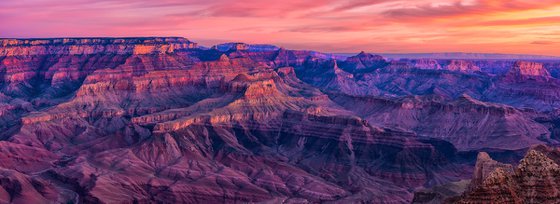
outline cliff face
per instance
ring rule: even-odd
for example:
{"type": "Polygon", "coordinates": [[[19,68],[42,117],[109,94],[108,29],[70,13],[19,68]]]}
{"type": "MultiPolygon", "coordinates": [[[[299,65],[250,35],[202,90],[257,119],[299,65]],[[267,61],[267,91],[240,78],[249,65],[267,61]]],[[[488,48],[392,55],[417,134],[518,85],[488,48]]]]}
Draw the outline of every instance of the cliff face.
{"type": "Polygon", "coordinates": [[[337,103],[374,124],[397,129],[414,130],[415,133],[429,137],[444,139],[452,143],[460,150],[473,150],[487,148],[509,149],[513,150],[523,148],[533,144],[543,144],[541,140],[551,136],[547,127],[532,120],[530,116],[512,107],[479,101],[467,95],[460,96],[457,100],[447,101],[441,98],[419,97],[402,97],[397,100],[393,100],[382,97],[359,97],[344,95],[338,95],[331,98],[337,103]]]}
{"type": "Polygon", "coordinates": [[[0,45],[2,45],[1,56],[22,56],[45,55],[88,55],[100,53],[107,54],[139,54],[162,53],[171,53],[178,49],[190,49],[197,48],[197,44],[182,38],[81,38],[61,38],[59,39],[0,39],[0,45]]]}
{"type": "Polygon", "coordinates": [[[443,139],[452,143],[460,150],[472,150],[484,148],[513,149],[520,149],[532,144],[543,144],[541,140],[551,136],[547,127],[534,121],[531,116],[512,107],[479,101],[467,95],[461,96],[455,100],[449,101],[441,98],[421,97],[400,97],[396,98],[378,97],[359,97],[344,95],[338,95],[331,98],[337,103],[374,124],[397,129],[413,130],[419,135],[443,139]]]}
{"type": "Polygon", "coordinates": [[[508,74],[519,78],[528,77],[550,77],[550,73],[544,68],[542,63],[523,61],[517,61],[510,70],[508,74]]]}
{"type": "Polygon", "coordinates": [[[474,173],[473,177],[470,183],[471,190],[475,190],[476,187],[483,184],[488,177],[490,177],[497,169],[506,173],[513,173],[513,169],[512,165],[508,164],[501,163],[494,160],[485,152],[480,152],[477,157],[474,173]]]}
{"type": "Polygon", "coordinates": [[[514,106],[532,108],[541,111],[549,111],[553,110],[560,104],[557,100],[559,99],[560,93],[559,89],[560,85],[560,81],[556,78],[552,78],[550,74],[542,63],[522,61],[516,61],[505,74],[497,78],[495,85],[487,90],[485,95],[490,100],[501,103],[507,103],[514,106]]]}
{"type": "MultiPolygon", "coordinates": [[[[338,202],[407,203],[412,201],[412,188],[436,186],[470,176],[473,168],[457,151],[476,151],[483,148],[514,150],[534,144],[553,142],[555,123],[538,123],[544,118],[554,121],[554,113],[522,109],[521,105],[533,107],[555,98],[533,97],[529,100],[505,102],[507,94],[540,81],[515,82],[477,71],[470,64],[456,63],[459,71],[440,70],[434,61],[418,62],[432,68],[419,69],[412,60],[388,61],[379,56],[363,53],[345,60],[334,55],[310,51],[297,51],[263,45],[232,43],[218,46],[214,49],[197,48],[196,44],[183,38],[87,38],[81,39],[2,39],[0,52],[0,202],[33,203],[57,202],[112,203],[154,202],[199,203],[234,202],[338,202]]],[[[500,164],[486,158],[475,173],[482,184],[490,176],[489,171],[500,164]]],[[[557,83],[550,77],[549,84],[557,83]]]]}

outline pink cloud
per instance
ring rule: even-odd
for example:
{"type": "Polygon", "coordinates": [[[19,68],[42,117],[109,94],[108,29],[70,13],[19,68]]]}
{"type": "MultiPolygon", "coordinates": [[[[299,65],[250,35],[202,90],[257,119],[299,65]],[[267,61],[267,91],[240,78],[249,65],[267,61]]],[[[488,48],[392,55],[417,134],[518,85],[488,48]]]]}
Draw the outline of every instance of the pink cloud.
{"type": "Polygon", "coordinates": [[[558,16],[551,15],[537,16],[526,16],[522,12],[534,10],[538,11],[556,9],[560,12],[560,2],[553,0],[530,1],[526,0],[422,0],[415,1],[399,0],[326,0],[318,1],[286,0],[282,1],[270,0],[157,0],[34,0],[18,1],[6,0],[0,2],[0,37],[42,37],[133,36],[182,36],[205,43],[212,43],[230,41],[242,41],[250,43],[274,43],[299,49],[312,49],[335,52],[352,52],[363,50],[378,52],[393,50],[423,52],[447,51],[484,52],[513,52],[534,53],[558,55],[560,49],[552,46],[540,49],[532,48],[539,38],[548,34],[528,33],[518,26],[530,26],[537,30],[559,30],[558,16]],[[511,20],[506,14],[516,16],[511,20]]]}

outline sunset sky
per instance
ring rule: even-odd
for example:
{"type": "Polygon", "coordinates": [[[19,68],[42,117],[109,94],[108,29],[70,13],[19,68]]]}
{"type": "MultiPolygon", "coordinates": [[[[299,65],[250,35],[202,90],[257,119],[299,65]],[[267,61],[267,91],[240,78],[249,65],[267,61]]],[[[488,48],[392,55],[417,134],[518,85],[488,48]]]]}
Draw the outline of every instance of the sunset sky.
{"type": "Polygon", "coordinates": [[[0,37],[19,37],[23,38],[52,37],[143,36],[183,36],[204,45],[233,41],[275,44],[294,49],[310,49],[328,52],[357,52],[363,50],[370,52],[471,52],[560,55],[560,0],[353,0],[315,0],[311,1],[299,0],[96,0],[0,0],[0,37]]]}

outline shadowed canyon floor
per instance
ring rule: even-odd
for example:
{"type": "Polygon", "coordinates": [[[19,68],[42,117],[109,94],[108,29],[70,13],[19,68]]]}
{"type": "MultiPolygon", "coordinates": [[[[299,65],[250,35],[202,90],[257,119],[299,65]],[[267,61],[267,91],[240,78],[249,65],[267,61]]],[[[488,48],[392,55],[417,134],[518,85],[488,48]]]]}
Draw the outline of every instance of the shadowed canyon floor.
{"type": "MultiPolygon", "coordinates": [[[[0,39],[0,203],[244,203],[248,202],[279,203],[311,203],[322,202],[345,203],[405,203],[431,198],[430,192],[415,195],[416,190],[426,188],[464,189],[468,179],[475,175],[464,195],[458,190],[439,197],[457,196],[453,201],[468,203],[482,200],[511,198],[518,202],[544,200],[539,189],[557,185],[551,181],[527,194],[494,194],[487,189],[507,185],[510,193],[528,185],[523,180],[537,171],[548,178],[556,176],[556,166],[532,150],[516,170],[502,163],[516,163],[529,147],[536,145],[557,145],[560,137],[560,79],[560,62],[547,60],[523,61],[514,60],[416,59],[389,60],[383,57],[363,52],[349,58],[312,51],[290,50],[270,45],[253,45],[231,43],[204,48],[184,38],[146,38],[0,39]],[[496,171],[479,171],[484,166],[501,167],[496,171]],[[544,171],[530,166],[544,164],[551,166],[544,171]],[[487,154],[476,156],[479,151],[485,151],[501,162],[492,160],[487,154]]],[[[555,150],[549,150],[546,155],[556,155],[555,150]]]]}

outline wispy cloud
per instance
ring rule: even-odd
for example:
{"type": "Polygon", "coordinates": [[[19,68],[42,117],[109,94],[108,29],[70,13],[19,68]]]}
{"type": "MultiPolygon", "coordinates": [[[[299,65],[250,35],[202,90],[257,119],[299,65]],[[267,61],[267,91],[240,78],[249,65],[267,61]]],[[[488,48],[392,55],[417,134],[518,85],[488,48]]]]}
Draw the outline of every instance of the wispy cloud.
{"type": "Polygon", "coordinates": [[[560,44],[560,41],[534,41],[532,42],[531,43],[531,44],[540,45],[556,45],[560,44]]]}
{"type": "Polygon", "coordinates": [[[157,0],[1,0],[0,5],[0,37],[104,36],[183,36],[203,42],[242,41],[253,43],[275,43],[297,49],[315,49],[334,52],[350,52],[364,50],[379,52],[399,50],[405,52],[412,51],[419,52],[454,51],[477,52],[514,52],[559,55],[560,51],[557,41],[543,38],[560,36],[560,0],[415,0],[322,0],[318,1],[296,0],[157,0]]]}

